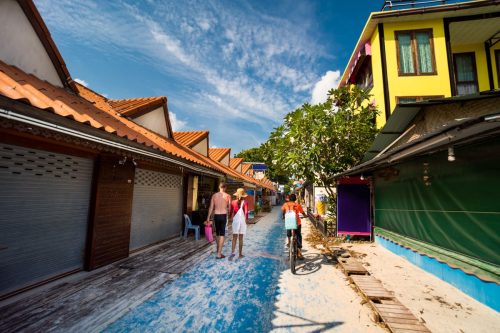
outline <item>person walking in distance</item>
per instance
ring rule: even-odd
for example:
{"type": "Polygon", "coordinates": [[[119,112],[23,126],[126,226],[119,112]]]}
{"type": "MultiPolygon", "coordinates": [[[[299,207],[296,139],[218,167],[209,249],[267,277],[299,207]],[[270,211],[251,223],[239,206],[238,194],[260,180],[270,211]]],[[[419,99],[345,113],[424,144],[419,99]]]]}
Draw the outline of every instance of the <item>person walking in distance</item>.
{"type": "Polygon", "coordinates": [[[239,240],[239,259],[244,258],[243,251],[243,238],[246,232],[248,220],[248,202],[243,198],[248,197],[243,188],[238,188],[235,194],[233,195],[237,198],[231,202],[231,208],[230,208],[232,219],[233,217],[232,226],[232,230],[233,234],[232,239],[232,252],[229,258],[229,261],[233,259],[235,255],[236,244],[239,240]]]}
{"type": "Polygon", "coordinates": [[[222,181],[219,186],[219,192],[212,195],[207,217],[205,224],[212,224],[210,218],[213,211],[214,215],[214,220],[216,233],[217,253],[216,258],[219,259],[226,258],[222,253],[222,248],[224,243],[224,239],[228,214],[229,213],[231,198],[229,194],[225,193],[226,189],[226,184],[222,181]]]}
{"type": "MultiPolygon", "coordinates": [[[[289,197],[289,199],[282,207],[282,211],[283,219],[287,211],[294,211],[296,215],[297,224],[297,228],[295,231],[297,238],[297,243],[298,251],[297,258],[301,260],[304,259],[301,252],[302,246],[301,224],[301,220],[298,213],[306,215],[301,205],[296,202],[296,195],[292,193],[289,197]]],[[[291,230],[287,230],[287,239],[288,237],[287,247],[290,246],[291,230]]]]}

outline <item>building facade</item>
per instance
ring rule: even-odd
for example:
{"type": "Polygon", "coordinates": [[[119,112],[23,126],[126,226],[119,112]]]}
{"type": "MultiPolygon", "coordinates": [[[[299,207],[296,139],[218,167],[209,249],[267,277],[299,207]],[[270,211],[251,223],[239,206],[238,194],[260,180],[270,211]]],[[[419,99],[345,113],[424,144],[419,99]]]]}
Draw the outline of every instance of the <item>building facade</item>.
{"type": "Polygon", "coordinates": [[[397,104],[446,97],[471,94],[500,88],[500,34],[498,28],[500,24],[500,1],[463,1],[457,3],[428,7],[421,7],[398,10],[389,10],[371,13],[341,78],[340,85],[354,84],[370,89],[373,96],[373,101],[381,111],[376,121],[378,127],[382,127],[390,116],[397,104]]]}

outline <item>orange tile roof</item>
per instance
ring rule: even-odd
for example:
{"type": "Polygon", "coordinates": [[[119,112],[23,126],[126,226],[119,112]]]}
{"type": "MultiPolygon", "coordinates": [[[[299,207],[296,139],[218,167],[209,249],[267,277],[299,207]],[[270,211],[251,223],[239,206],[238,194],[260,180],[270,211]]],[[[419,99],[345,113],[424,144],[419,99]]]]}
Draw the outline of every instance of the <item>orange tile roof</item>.
{"type": "Polygon", "coordinates": [[[271,180],[267,179],[268,178],[264,178],[260,180],[261,187],[262,186],[270,190],[275,190],[274,186],[271,180]]]}
{"type": "Polygon", "coordinates": [[[132,129],[121,121],[120,117],[116,116],[109,106],[109,112],[105,112],[97,105],[95,105],[85,99],[73,94],[62,88],[57,87],[30,74],[28,74],[14,66],[8,65],[0,60],[0,94],[14,100],[20,100],[28,103],[33,106],[79,122],[87,124],[91,126],[130,140],[135,141],[150,147],[159,148],[152,140],[145,135],[132,129]]]}
{"type": "Polygon", "coordinates": [[[107,99],[107,102],[112,106],[114,110],[123,115],[132,117],[133,116],[144,111],[151,110],[162,106],[167,103],[167,98],[163,96],[157,97],[134,98],[117,100],[107,99]]]}
{"type": "Polygon", "coordinates": [[[212,160],[218,161],[218,162],[222,160],[225,155],[230,154],[231,149],[229,148],[209,148],[209,155],[212,160]]]}
{"type": "Polygon", "coordinates": [[[232,169],[236,169],[243,161],[243,158],[231,158],[230,161],[230,166],[232,169]]]}
{"type": "MultiPolygon", "coordinates": [[[[144,127],[134,122],[123,117],[116,116],[119,120],[125,124],[131,129],[140,133],[156,144],[161,149],[166,152],[175,156],[217,171],[221,171],[220,168],[206,160],[204,156],[193,151],[176,142],[172,139],[168,139],[155,133],[144,127]]],[[[80,84],[77,84],[78,91],[81,96],[89,101],[93,102],[97,106],[104,111],[114,114],[115,110],[107,103],[107,99],[101,95],[80,84]]]]}
{"type": "Polygon", "coordinates": [[[184,131],[182,132],[175,132],[173,133],[175,141],[190,148],[197,144],[204,139],[209,136],[209,131],[184,131]]]}
{"type": "Polygon", "coordinates": [[[252,165],[253,164],[243,164],[242,167],[242,172],[243,174],[247,174],[247,172],[251,169],[252,165]]]}

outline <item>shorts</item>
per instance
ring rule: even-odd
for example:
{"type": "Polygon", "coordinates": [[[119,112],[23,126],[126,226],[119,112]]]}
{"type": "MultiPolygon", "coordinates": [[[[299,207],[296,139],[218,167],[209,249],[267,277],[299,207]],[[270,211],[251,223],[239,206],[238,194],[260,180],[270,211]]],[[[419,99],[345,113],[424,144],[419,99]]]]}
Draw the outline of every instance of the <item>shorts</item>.
{"type": "Polygon", "coordinates": [[[225,236],[226,225],[227,221],[227,214],[215,214],[214,216],[214,220],[215,226],[216,236],[225,236]]]}
{"type": "MultiPolygon", "coordinates": [[[[301,225],[299,224],[295,230],[296,230],[295,233],[297,241],[298,248],[301,249],[302,247],[302,240],[301,229],[301,225]]],[[[291,230],[287,230],[287,237],[291,237],[292,233],[292,231],[291,230]]]]}

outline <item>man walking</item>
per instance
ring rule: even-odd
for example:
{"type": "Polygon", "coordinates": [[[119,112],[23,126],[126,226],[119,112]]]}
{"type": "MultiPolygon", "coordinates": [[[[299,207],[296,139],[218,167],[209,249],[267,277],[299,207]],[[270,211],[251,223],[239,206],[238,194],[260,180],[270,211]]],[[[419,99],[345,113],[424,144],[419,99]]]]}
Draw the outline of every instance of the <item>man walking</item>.
{"type": "Polygon", "coordinates": [[[216,259],[221,259],[226,257],[222,253],[222,248],[224,243],[224,239],[227,220],[228,213],[230,208],[231,198],[229,194],[225,193],[226,189],[226,184],[222,181],[219,186],[219,192],[212,195],[207,217],[206,224],[212,224],[210,218],[213,211],[214,215],[214,220],[216,233],[217,253],[216,259]]]}

